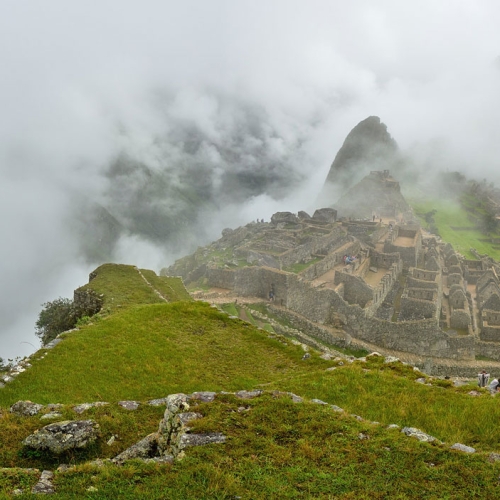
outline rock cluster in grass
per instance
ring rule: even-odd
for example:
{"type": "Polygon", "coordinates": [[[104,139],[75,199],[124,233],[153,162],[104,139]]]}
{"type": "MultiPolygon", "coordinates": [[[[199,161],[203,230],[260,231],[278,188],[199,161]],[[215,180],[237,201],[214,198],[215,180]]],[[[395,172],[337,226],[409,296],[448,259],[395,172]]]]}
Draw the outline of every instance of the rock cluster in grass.
{"type": "MultiPolygon", "coordinates": [[[[121,465],[129,460],[138,459],[146,462],[169,463],[183,458],[187,449],[192,447],[226,442],[226,436],[221,432],[203,433],[193,433],[189,424],[203,416],[198,412],[193,410],[198,402],[211,403],[217,398],[217,393],[205,391],[188,394],[171,394],[164,398],[149,400],[148,404],[154,406],[165,405],[166,409],[157,431],[146,436],[113,458],[104,460],[100,459],[93,461],[93,465],[101,466],[107,463],[121,465]]],[[[82,448],[94,441],[99,436],[99,426],[92,420],[76,420],[50,424],[37,431],[23,441],[23,445],[36,449],[48,450],[55,453],[70,449],[82,448]]],[[[63,405],[41,405],[27,401],[21,401],[11,406],[11,412],[21,416],[31,417],[36,415],[45,408],[58,408],[63,405]]],[[[52,471],[43,471],[38,482],[32,489],[32,493],[50,494],[55,492],[52,482],[53,475],[52,471]]],[[[404,427],[401,432],[410,437],[439,446],[445,445],[436,438],[416,428],[404,427]]],[[[219,394],[233,394],[238,398],[244,400],[256,398],[264,394],[263,390],[243,390],[232,393],[223,392],[219,394]]],[[[76,412],[81,413],[93,407],[110,404],[105,402],[83,403],[72,408],[76,412]]],[[[330,408],[332,411],[346,414],[345,410],[337,406],[318,399],[313,399],[309,402],[330,408]]],[[[296,403],[302,403],[304,399],[290,392],[271,391],[272,396],[286,396],[296,403]]],[[[460,443],[455,443],[450,449],[467,453],[475,453],[476,449],[460,443]]],[[[128,405],[135,402],[120,401],[120,406],[134,411],[139,405],[128,405]]],[[[491,462],[500,461],[500,454],[491,453],[487,459],[491,462]]],[[[370,433],[365,431],[358,435],[359,440],[370,440],[370,433]]],[[[63,472],[71,468],[62,464],[57,470],[63,472]]],[[[386,429],[399,429],[399,425],[391,424],[386,429]]],[[[362,417],[352,414],[353,419],[364,421],[362,417]]],[[[24,494],[19,488],[14,494],[24,494]]],[[[248,410],[242,406],[241,411],[248,410]]],[[[370,423],[378,426],[377,422],[370,423]]]]}
{"type": "Polygon", "coordinates": [[[23,440],[22,445],[35,450],[46,450],[58,455],[66,451],[85,448],[96,441],[100,434],[100,427],[94,420],[73,420],[71,421],[64,421],[50,424],[38,430],[23,440]]]}

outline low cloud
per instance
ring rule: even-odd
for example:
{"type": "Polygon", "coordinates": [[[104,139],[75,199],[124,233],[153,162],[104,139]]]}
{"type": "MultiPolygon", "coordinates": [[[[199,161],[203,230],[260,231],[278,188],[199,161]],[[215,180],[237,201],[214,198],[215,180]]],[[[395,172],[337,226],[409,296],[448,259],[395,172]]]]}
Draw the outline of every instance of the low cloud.
{"type": "Polygon", "coordinates": [[[378,114],[400,146],[425,177],[427,170],[460,170],[469,175],[499,182],[497,138],[500,38],[496,21],[500,13],[499,2],[422,1],[414,5],[388,0],[374,4],[368,0],[334,1],[213,2],[147,0],[143,2],[104,0],[97,6],[55,1],[43,4],[30,0],[5,4],[0,21],[0,103],[3,119],[0,125],[0,201],[3,241],[0,251],[2,267],[0,318],[0,356],[5,358],[27,353],[37,342],[32,329],[41,304],[60,295],[71,296],[72,290],[86,281],[88,272],[107,258],[159,269],[183,253],[218,236],[223,227],[240,225],[280,210],[312,210],[333,158],[350,130],[365,117],[378,114]]]}

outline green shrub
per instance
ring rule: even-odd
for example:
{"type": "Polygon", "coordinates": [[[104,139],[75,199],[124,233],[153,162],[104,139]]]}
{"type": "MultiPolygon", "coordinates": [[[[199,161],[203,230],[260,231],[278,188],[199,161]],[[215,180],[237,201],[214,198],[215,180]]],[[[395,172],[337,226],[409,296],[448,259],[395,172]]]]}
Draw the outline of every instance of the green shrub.
{"type": "Polygon", "coordinates": [[[44,346],[58,336],[58,334],[71,329],[78,325],[81,326],[88,323],[91,317],[101,309],[102,300],[95,300],[96,294],[93,290],[88,290],[85,295],[93,300],[88,300],[77,305],[73,300],[66,298],[59,298],[53,301],[42,304],[43,309],[40,313],[35,325],[35,333],[41,340],[44,346]]]}
{"type": "Polygon", "coordinates": [[[61,297],[53,301],[42,304],[43,308],[35,324],[36,328],[35,334],[40,337],[43,345],[45,345],[55,338],[58,334],[70,329],[74,328],[78,319],[75,310],[73,301],[67,298],[61,297]]]}

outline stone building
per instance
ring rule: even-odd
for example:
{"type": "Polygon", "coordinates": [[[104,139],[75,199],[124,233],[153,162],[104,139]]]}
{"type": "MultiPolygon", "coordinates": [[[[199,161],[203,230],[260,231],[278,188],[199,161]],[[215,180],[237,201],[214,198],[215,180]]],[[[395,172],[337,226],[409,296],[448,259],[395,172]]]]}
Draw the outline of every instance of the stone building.
{"type": "MultiPolygon", "coordinates": [[[[337,217],[337,212],[332,208],[316,210],[315,214],[282,212],[273,215],[270,223],[256,222],[234,230],[225,229],[220,240],[177,262],[162,273],[182,277],[187,285],[203,280],[205,285],[218,293],[269,300],[271,291],[274,304],[285,314],[289,311],[291,323],[297,322],[326,343],[336,344],[357,339],[390,349],[412,353],[420,356],[472,360],[479,355],[500,361],[500,265],[487,256],[477,255],[478,260],[466,259],[434,236],[424,236],[417,223],[396,223],[404,217],[396,211],[395,221],[371,217],[355,220],[337,217]],[[329,328],[334,326],[343,334],[336,338],[329,328]]],[[[372,177],[388,183],[387,189],[400,190],[385,173],[371,173],[372,177]]],[[[409,220],[413,217],[407,213],[404,218],[409,220]]]]}

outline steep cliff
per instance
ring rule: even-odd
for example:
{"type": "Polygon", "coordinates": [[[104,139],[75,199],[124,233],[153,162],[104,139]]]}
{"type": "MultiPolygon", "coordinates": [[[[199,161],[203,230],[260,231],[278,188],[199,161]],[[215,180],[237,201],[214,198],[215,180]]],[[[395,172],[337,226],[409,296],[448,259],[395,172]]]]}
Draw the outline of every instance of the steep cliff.
{"type": "Polygon", "coordinates": [[[338,152],[332,164],[319,198],[321,206],[332,205],[336,198],[343,194],[345,190],[353,185],[372,170],[398,170],[401,163],[398,147],[395,141],[387,131],[387,126],[381,122],[378,116],[370,116],[356,125],[347,136],[342,146],[338,152]]]}

